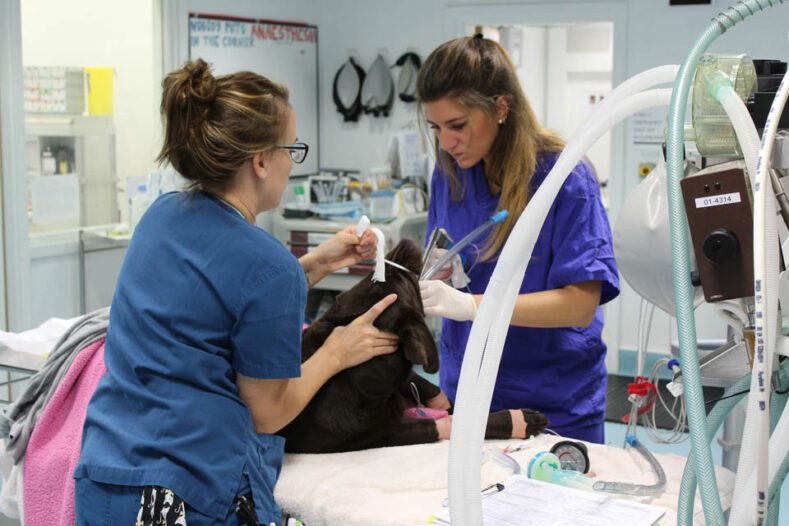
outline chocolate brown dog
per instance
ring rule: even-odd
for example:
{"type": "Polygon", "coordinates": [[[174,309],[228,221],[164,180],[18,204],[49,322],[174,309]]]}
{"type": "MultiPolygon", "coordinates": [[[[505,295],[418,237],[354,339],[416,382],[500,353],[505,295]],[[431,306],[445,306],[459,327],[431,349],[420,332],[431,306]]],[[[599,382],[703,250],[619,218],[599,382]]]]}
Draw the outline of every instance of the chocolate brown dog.
{"type": "MultiPolygon", "coordinates": [[[[322,387],[300,415],[278,433],[287,439],[285,448],[287,452],[308,453],[344,452],[377,447],[429,443],[438,440],[438,432],[434,420],[403,418],[403,412],[408,405],[414,405],[410,392],[413,385],[419,393],[420,400],[426,401],[439,394],[440,389],[411,371],[413,364],[421,364],[427,373],[438,371],[438,354],[434,340],[425,322],[417,277],[422,267],[421,249],[411,240],[404,239],[387,255],[387,259],[405,267],[408,271],[387,264],[385,282],[373,282],[370,274],[349,290],[340,295],[325,315],[306,330],[302,340],[302,362],[306,361],[323,343],[335,327],[347,325],[390,293],[397,293],[398,300],[375,320],[376,328],[396,334],[400,341],[398,350],[391,354],[376,357],[366,362],[338,373],[322,387]]],[[[509,411],[505,410],[490,414],[485,438],[511,438],[512,423],[509,411]]],[[[532,410],[522,410],[527,424],[527,437],[539,433],[547,426],[547,420],[542,414],[532,410]]]]}

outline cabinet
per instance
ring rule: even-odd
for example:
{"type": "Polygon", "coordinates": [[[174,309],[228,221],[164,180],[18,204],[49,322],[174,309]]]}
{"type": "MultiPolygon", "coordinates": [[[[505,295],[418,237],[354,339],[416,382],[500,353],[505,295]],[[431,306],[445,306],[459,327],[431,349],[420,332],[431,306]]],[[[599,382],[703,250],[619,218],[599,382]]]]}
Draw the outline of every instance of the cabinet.
{"type": "Polygon", "coordinates": [[[93,116],[29,115],[26,120],[27,207],[29,232],[34,233],[47,232],[71,228],[110,224],[119,222],[115,150],[115,132],[111,116],[93,116]]]}

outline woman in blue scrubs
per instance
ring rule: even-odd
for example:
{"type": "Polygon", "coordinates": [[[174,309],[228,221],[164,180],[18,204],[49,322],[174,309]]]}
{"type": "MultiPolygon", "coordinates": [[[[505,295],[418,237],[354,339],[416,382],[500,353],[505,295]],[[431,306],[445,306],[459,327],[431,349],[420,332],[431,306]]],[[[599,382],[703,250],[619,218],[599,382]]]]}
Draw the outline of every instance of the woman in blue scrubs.
{"type": "MultiPolygon", "coordinates": [[[[418,74],[417,95],[425,118],[437,141],[437,164],[432,177],[427,232],[439,227],[446,229],[451,238],[458,241],[500,209],[509,210],[508,218],[475,246],[465,249],[465,263],[470,281],[466,291],[460,291],[439,280],[420,282],[426,314],[444,317],[440,345],[440,384],[450,403],[454,403],[462,360],[475,312],[496,265],[496,258],[525,205],[551,170],[565,144],[562,139],[539,124],[520,86],[515,69],[502,46],[479,35],[445,42],[431,53],[418,74]]],[[[603,319],[601,306],[619,294],[618,273],[613,254],[611,232],[593,168],[585,161],[578,164],[567,179],[552,206],[537,241],[515,305],[495,387],[491,410],[520,407],[537,409],[549,417],[551,429],[564,436],[600,443],[604,440],[606,377],[605,359],[606,347],[602,340],[603,319]]]]}
{"type": "Polygon", "coordinates": [[[272,494],[282,462],[284,439],[273,434],[293,419],[331,375],[397,348],[396,336],[373,328],[374,319],[397,298],[392,294],[346,327],[337,328],[315,354],[302,365],[300,342],[307,288],[331,272],[370,257],[375,253],[374,236],[358,237],[350,226],[299,260],[272,236],[255,225],[255,215],[278,206],[294,163],[305,159],[308,146],[297,141],[295,116],[285,88],[249,71],[214,78],[207,64],[199,59],[165,77],[162,111],[166,121],[164,145],[159,158],[172,164],[193,185],[190,192],[164,194],[153,203],[137,225],[116,285],[105,347],[106,370],[90,402],[83,432],[81,457],[76,472],[76,525],[183,526],[281,524],[281,515],[272,494]]]}

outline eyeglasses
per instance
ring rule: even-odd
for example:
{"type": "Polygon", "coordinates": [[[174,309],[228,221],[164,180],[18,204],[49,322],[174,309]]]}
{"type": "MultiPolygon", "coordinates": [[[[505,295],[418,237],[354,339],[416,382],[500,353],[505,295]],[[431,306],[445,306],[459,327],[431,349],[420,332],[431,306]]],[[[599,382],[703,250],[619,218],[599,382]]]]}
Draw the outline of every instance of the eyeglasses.
{"type": "Polygon", "coordinates": [[[305,143],[298,142],[300,143],[296,143],[288,145],[277,145],[274,147],[289,150],[290,157],[295,163],[299,164],[303,162],[306,158],[307,154],[309,150],[309,146],[305,143]]]}

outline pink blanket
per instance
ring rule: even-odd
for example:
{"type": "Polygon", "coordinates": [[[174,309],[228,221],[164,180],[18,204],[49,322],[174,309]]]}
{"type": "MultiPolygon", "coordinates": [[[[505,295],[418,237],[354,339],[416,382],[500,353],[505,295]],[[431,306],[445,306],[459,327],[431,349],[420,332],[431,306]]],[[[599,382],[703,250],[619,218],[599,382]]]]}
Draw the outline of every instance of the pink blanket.
{"type": "Polygon", "coordinates": [[[23,480],[23,492],[25,524],[31,526],[73,526],[75,522],[74,497],[75,485],[72,476],[80,455],[82,430],[89,400],[106,369],[104,363],[104,337],[80,351],[45,408],[31,435],[26,453],[23,480]]]}

